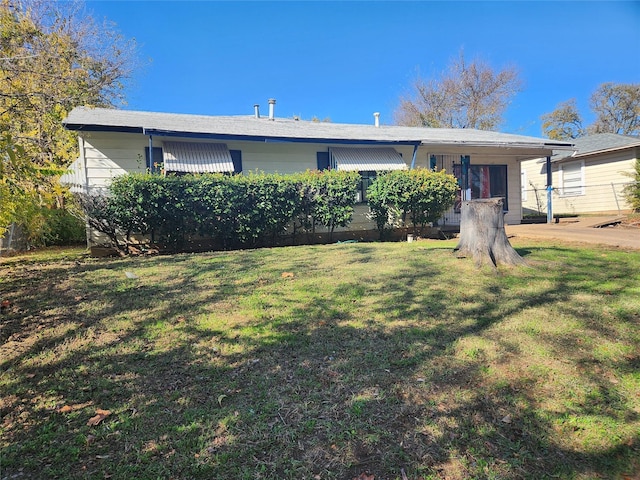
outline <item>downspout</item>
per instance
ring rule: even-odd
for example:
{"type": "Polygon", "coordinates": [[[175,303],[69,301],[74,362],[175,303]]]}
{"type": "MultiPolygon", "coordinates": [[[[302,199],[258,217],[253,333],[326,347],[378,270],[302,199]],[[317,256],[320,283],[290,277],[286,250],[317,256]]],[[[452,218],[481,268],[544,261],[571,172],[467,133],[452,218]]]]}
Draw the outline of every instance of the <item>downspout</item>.
{"type": "Polygon", "coordinates": [[[553,222],[552,199],[552,190],[553,192],[552,181],[551,158],[552,157],[548,156],[546,158],[546,178],[547,200],[547,223],[550,224],[553,222]]]}
{"type": "Polygon", "coordinates": [[[470,159],[470,155],[461,156],[462,182],[462,201],[471,200],[471,190],[469,181],[470,159]]]}
{"type": "Polygon", "coordinates": [[[153,137],[150,133],[149,136],[149,169],[152,174],[154,171],[153,150],[153,137]]]}
{"type": "Polygon", "coordinates": [[[410,169],[414,169],[416,161],[418,149],[420,144],[415,144],[414,147],[413,151],[411,164],[410,169]]]}

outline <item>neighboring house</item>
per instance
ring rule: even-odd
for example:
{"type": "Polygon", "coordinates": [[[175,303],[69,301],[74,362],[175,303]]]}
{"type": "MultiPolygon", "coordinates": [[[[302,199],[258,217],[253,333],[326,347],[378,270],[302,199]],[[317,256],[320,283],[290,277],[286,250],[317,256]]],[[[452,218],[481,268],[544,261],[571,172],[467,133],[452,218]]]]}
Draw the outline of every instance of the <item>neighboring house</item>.
{"type": "MultiPolygon", "coordinates": [[[[551,160],[553,194],[552,199],[552,213],[557,214],[621,214],[630,212],[631,208],[623,193],[624,186],[631,183],[636,159],[640,158],[640,138],[609,133],[603,133],[578,138],[574,140],[576,152],[556,151],[551,160]]],[[[547,212],[547,200],[546,185],[547,179],[546,158],[522,161],[522,201],[524,213],[547,212]]]]}
{"type": "MultiPolygon", "coordinates": [[[[206,116],[144,112],[80,107],[73,110],[64,121],[65,127],[78,132],[80,155],[61,181],[77,192],[106,188],[113,177],[129,172],[157,171],[172,172],[223,172],[231,174],[251,171],[274,172],[285,174],[317,169],[330,169],[360,171],[362,178],[356,211],[350,230],[366,230],[376,228],[367,217],[366,188],[380,171],[420,167],[442,169],[461,178],[468,165],[468,191],[472,198],[505,197],[505,221],[516,225],[522,219],[520,172],[520,162],[552,154],[554,149],[570,149],[571,144],[540,138],[469,129],[438,129],[379,125],[378,116],[372,125],[342,124],[299,120],[295,118],[276,118],[273,113],[275,101],[270,102],[269,117],[260,116],[257,105],[253,116],[206,116]]],[[[440,225],[459,225],[459,208],[452,208],[441,220],[440,225]]]]}

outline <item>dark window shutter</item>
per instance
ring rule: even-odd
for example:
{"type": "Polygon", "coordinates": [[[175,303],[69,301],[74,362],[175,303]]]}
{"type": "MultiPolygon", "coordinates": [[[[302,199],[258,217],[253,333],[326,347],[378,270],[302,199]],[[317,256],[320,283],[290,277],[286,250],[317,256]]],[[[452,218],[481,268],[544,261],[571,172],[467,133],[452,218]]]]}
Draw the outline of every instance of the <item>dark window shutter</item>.
{"type": "Polygon", "coordinates": [[[329,169],[329,152],[317,152],[317,169],[320,170],[325,170],[329,169]]]}
{"type": "Polygon", "coordinates": [[[241,173],[242,171],[242,157],[241,150],[229,150],[229,152],[231,156],[234,168],[234,173],[241,173]]]}

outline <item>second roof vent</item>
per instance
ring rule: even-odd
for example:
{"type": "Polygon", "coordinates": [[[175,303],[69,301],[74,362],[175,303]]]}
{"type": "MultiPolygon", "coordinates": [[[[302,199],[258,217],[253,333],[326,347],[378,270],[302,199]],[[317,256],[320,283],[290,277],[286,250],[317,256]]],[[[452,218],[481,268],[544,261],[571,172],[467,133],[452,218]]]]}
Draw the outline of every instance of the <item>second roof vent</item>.
{"type": "Polygon", "coordinates": [[[274,109],[276,101],[276,100],[272,98],[268,100],[269,106],[269,120],[274,120],[275,118],[274,113],[274,109]]]}

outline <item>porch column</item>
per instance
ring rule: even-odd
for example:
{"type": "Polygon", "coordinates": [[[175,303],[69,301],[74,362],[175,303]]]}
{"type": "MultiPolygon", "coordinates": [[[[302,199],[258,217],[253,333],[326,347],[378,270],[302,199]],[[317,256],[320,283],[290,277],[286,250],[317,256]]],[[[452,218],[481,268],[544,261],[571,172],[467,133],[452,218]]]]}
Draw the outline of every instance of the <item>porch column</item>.
{"type": "Polygon", "coordinates": [[[553,192],[552,181],[551,158],[552,157],[548,156],[546,158],[546,179],[547,201],[547,223],[550,224],[553,222],[552,197],[552,190],[553,192]]]}
{"type": "Polygon", "coordinates": [[[470,186],[469,177],[470,155],[461,156],[462,184],[461,186],[462,190],[462,201],[471,200],[471,190],[470,186]]]}

